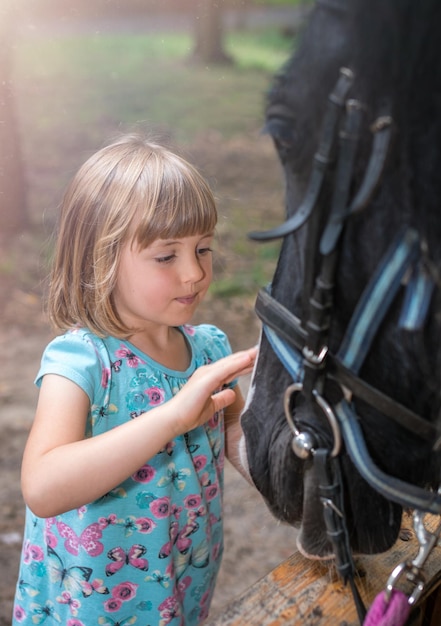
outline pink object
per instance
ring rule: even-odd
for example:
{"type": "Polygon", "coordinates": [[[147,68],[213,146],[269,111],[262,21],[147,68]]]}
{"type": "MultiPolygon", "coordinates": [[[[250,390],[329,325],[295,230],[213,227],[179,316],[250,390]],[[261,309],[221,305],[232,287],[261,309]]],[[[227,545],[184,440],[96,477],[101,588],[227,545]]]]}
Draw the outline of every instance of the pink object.
{"type": "Polygon", "coordinates": [[[389,600],[387,600],[385,592],[378,594],[370,608],[366,616],[363,626],[405,626],[407,618],[409,617],[410,607],[407,596],[401,591],[393,589],[389,600]]]}

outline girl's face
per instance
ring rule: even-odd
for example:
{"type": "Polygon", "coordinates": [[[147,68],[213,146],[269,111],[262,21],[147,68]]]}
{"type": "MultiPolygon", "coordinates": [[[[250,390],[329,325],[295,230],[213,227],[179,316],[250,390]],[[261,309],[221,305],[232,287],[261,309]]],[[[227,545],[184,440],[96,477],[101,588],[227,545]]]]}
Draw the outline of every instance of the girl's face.
{"type": "Polygon", "coordinates": [[[124,246],[121,256],[116,287],[113,294],[115,306],[123,322],[130,328],[154,330],[156,326],[178,326],[189,322],[206,293],[212,279],[212,250],[213,232],[168,240],[158,239],[144,249],[140,249],[130,242],[124,246]]]}

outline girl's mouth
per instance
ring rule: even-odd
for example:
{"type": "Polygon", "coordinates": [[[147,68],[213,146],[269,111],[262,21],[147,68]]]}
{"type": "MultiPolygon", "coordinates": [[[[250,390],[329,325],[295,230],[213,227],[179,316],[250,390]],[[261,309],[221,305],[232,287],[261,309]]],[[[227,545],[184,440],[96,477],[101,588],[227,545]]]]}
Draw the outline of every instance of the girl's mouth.
{"type": "Polygon", "coordinates": [[[185,305],[190,305],[194,303],[197,297],[197,294],[194,294],[186,296],[177,298],[176,299],[177,301],[185,305]]]}

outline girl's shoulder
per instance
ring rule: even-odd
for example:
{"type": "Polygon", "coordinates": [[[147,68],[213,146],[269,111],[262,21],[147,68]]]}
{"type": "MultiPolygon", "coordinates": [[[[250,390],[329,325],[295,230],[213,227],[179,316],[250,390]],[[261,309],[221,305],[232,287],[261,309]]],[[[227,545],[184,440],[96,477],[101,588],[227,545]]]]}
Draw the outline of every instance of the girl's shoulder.
{"type": "Polygon", "coordinates": [[[35,381],[38,387],[45,374],[56,374],[67,378],[75,382],[91,397],[97,382],[102,383],[103,372],[110,371],[111,362],[105,341],[88,330],[83,328],[74,328],[54,338],[47,346],[43,354],[39,371],[35,381]]]}
{"type": "Polygon", "coordinates": [[[105,338],[101,338],[85,328],[74,328],[58,336],[51,340],[47,346],[43,354],[43,360],[49,361],[53,359],[58,361],[61,359],[74,363],[78,363],[78,360],[87,362],[89,361],[102,360],[107,361],[109,358],[105,338]]]}

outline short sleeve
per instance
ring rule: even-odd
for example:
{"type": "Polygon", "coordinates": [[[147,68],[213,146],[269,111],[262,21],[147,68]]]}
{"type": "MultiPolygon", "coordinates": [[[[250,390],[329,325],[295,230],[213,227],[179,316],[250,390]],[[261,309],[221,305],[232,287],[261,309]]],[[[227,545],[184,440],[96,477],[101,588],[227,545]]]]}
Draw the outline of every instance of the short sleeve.
{"type": "Polygon", "coordinates": [[[110,373],[110,360],[103,342],[88,332],[81,330],[74,330],[57,337],[49,343],[43,354],[40,368],[35,381],[36,386],[41,386],[42,378],[47,374],[55,374],[66,378],[74,382],[88,395],[92,404],[98,390],[108,386],[110,373]]]}

